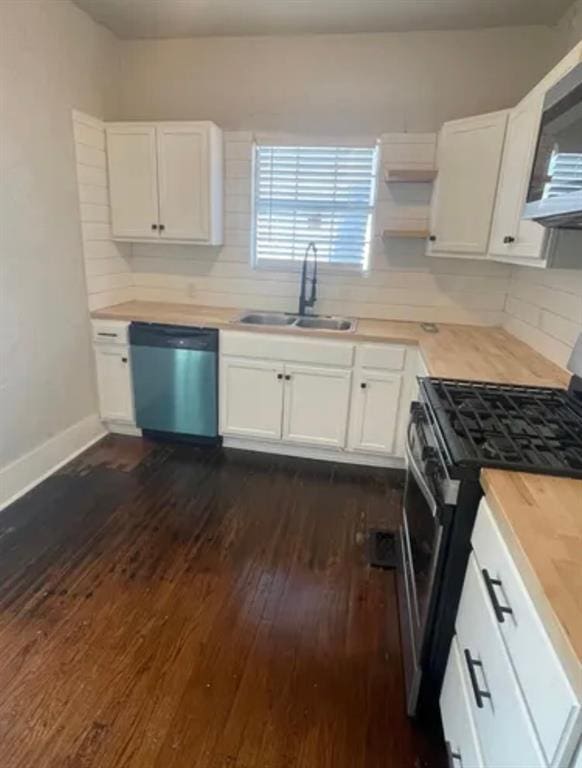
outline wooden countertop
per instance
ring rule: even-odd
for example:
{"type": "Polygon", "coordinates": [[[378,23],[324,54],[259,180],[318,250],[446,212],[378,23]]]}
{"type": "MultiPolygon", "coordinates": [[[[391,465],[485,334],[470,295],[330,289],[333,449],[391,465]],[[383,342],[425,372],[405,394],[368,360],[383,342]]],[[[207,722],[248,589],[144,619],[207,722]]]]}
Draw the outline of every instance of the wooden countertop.
{"type": "Polygon", "coordinates": [[[292,328],[241,325],[235,321],[243,314],[241,309],[220,308],[180,304],[132,301],[92,312],[92,318],[124,320],[237,329],[250,332],[303,335],[355,341],[396,342],[418,345],[431,375],[443,377],[545,386],[565,386],[570,378],[566,372],[500,328],[438,324],[439,332],[435,334],[424,331],[420,323],[381,320],[359,319],[355,332],[342,334],[334,332],[292,328]]]}
{"type": "MultiPolygon", "coordinates": [[[[482,483],[523,574],[537,598],[536,602],[562,657],[571,670],[582,661],[582,481],[492,470],[483,470],[482,483]]],[[[419,345],[430,376],[530,385],[563,387],[569,382],[569,374],[500,328],[439,324],[439,333],[426,332],[419,323],[360,319],[355,332],[347,334],[300,329],[247,326],[236,322],[243,310],[167,303],[133,301],[94,311],[93,318],[189,325],[245,330],[250,332],[305,335],[354,341],[391,342],[419,345]]]]}
{"type": "Polygon", "coordinates": [[[488,501],[516,563],[557,650],[573,672],[572,679],[578,682],[578,692],[582,696],[582,549],[582,480],[576,480],[489,469],[481,471],[481,479],[488,501]]]}

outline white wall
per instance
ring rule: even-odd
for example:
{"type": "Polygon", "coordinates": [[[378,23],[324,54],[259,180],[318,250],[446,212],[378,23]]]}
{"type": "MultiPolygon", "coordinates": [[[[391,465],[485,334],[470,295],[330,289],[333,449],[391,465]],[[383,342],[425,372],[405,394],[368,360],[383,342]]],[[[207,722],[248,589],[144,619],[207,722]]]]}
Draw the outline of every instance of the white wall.
{"type": "Polygon", "coordinates": [[[445,120],[514,105],[549,69],[555,33],[547,27],[515,27],[472,31],[270,37],[241,37],[123,41],[117,119],[211,119],[226,130],[263,130],[341,134],[438,130],[445,120]]]}
{"type": "Polygon", "coordinates": [[[558,58],[564,55],[570,50],[582,39],[582,0],[576,0],[564,15],[556,28],[558,39],[558,58]]]}
{"type": "Polygon", "coordinates": [[[129,244],[116,243],[111,238],[111,221],[105,145],[105,125],[103,121],[74,109],[72,117],[74,132],[79,203],[85,275],[89,309],[92,310],[133,299],[133,279],[128,258],[130,251],[129,244]]]}
{"type": "Polygon", "coordinates": [[[582,332],[582,270],[543,270],[532,268],[517,267],[513,269],[506,305],[506,316],[504,327],[512,333],[558,364],[564,367],[578,334],[582,332]]]}
{"type": "Polygon", "coordinates": [[[0,5],[0,469],[97,411],[84,279],[71,110],[75,107],[102,116],[111,109],[109,101],[117,55],[117,43],[111,34],[95,24],[71,3],[46,0],[1,1],[0,5]]]}

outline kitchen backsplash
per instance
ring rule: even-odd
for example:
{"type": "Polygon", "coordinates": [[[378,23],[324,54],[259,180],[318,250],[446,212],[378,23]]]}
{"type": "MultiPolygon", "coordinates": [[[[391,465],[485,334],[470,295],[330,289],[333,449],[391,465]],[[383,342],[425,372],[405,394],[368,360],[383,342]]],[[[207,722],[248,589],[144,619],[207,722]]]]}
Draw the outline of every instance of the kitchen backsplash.
{"type": "Polygon", "coordinates": [[[559,365],[565,365],[577,337],[582,331],[582,270],[549,270],[520,267],[515,267],[512,272],[505,309],[506,313],[504,327],[519,338],[559,365]]]}
{"type": "MultiPolygon", "coordinates": [[[[375,234],[371,249],[370,270],[366,273],[332,273],[322,270],[317,311],[321,313],[345,313],[365,317],[436,321],[469,324],[498,324],[502,321],[510,271],[505,265],[459,260],[428,259],[424,254],[424,240],[391,239],[386,245],[380,236],[383,229],[400,221],[413,226],[415,220],[426,227],[430,197],[430,185],[394,185],[389,188],[380,178],[375,216],[375,234]]],[[[226,230],[224,247],[215,249],[185,246],[133,244],[130,260],[136,294],[141,299],[282,310],[297,310],[299,271],[255,269],[251,266],[251,242],[252,134],[245,132],[225,133],[226,177],[226,230]]],[[[383,136],[383,148],[390,144],[390,135],[383,136]]]]}
{"type": "MultiPolygon", "coordinates": [[[[424,257],[424,241],[392,239],[385,243],[381,236],[383,229],[401,222],[410,226],[426,224],[430,194],[429,185],[386,185],[380,177],[369,268],[367,274],[322,271],[317,311],[378,318],[495,325],[499,324],[555,362],[564,366],[582,325],[582,271],[531,269],[477,261],[424,257]]],[[[254,269],[251,265],[252,177],[252,133],[234,132],[225,133],[226,178],[225,197],[226,219],[224,247],[217,248],[170,245],[117,244],[111,240],[109,202],[106,179],[105,139],[103,122],[75,111],[74,124],[85,268],[90,309],[133,299],[293,311],[297,308],[299,274],[297,270],[254,269]]],[[[390,142],[390,134],[381,143],[383,157],[390,142]]]]}
{"type": "Polygon", "coordinates": [[[77,177],[85,272],[89,306],[91,310],[133,299],[133,280],[128,258],[131,246],[113,242],[111,238],[109,197],[107,177],[104,122],[81,112],[73,111],[73,123],[77,168],[77,177]]]}

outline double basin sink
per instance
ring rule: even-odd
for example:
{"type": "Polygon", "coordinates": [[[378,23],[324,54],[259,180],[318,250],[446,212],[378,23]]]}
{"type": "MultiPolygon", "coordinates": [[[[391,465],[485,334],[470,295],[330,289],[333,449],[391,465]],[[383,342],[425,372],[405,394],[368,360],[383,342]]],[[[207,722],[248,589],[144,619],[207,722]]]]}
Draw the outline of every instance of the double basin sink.
{"type": "Polygon", "coordinates": [[[340,317],[309,315],[297,315],[285,313],[249,312],[238,318],[235,322],[245,325],[273,326],[342,332],[350,332],[355,330],[356,325],[356,321],[352,319],[340,317]]]}

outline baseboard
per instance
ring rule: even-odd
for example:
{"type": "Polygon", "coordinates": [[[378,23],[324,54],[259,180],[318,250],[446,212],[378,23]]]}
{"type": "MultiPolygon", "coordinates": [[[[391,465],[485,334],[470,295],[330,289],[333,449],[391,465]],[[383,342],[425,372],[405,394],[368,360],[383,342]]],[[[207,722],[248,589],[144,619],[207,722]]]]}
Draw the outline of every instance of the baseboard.
{"type": "Polygon", "coordinates": [[[106,432],[97,414],[92,414],[51,438],[39,446],[15,461],[0,469],[0,510],[4,509],[102,437],[106,432]]]}
{"type": "Polygon", "coordinates": [[[300,458],[304,458],[357,465],[402,469],[405,467],[404,457],[386,456],[353,452],[331,450],[314,447],[294,445],[284,443],[233,437],[223,437],[223,447],[283,455],[300,458]]]}
{"type": "Polygon", "coordinates": [[[106,428],[110,433],[119,434],[127,436],[131,436],[142,437],[142,430],[133,424],[114,421],[106,421],[104,424],[106,428]]]}

